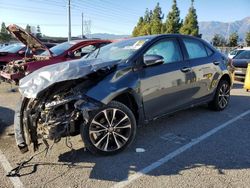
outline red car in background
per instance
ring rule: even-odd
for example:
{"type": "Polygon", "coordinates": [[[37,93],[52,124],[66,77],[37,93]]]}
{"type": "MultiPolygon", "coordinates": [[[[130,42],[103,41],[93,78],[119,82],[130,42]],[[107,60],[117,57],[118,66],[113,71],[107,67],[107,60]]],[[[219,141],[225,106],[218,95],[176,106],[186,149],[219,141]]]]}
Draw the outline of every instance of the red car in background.
{"type": "MultiPolygon", "coordinates": [[[[13,60],[18,60],[24,58],[26,49],[26,46],[24,44],[20,43],[14,43],[16,44],[11,44],[0,49],[0,67],[4,66],[5,65],[9,62],[13,60]]],[[[32,57],[32,54],[28,53],[30,54],[27,54],[28,57],[32,57]]]]}
{"type": "MultiPolygon", "coordinates": [[[[3,66],[5,66],[8,62],[22,59],[25,57],[31,57],[36,54],[37,54],[44,52],[40,50],[36,51],[33,51],[33,52],[23,44],[21,43],[14,43],[0,49],[0,70],[2,70],[3,66]]],[[[49,48],[55,46],[55,43],[42,43],[49,48]]]]}
{"type": "Polygon", "coordinates": [[[45,51],[39,55],[35,55],[30,58],[25,57],[21,60],[13,61],[9,62],[0,73],[0,76],[5,80],[9,81],[13,81],[18,85],[18,81],[26,75],[42,67],[49,65],[66,61],[80,58],[107,44],[111,43],[113,41],[108,40],[92,39],[76,40],[59,44],[49,49],[36,38],[32,35],[28,33],[17,25],[11,25],[7,27],[8,31],[14,35],[17,39],[23,43],[30,49],[33,51],[38,51],[40,50],[45,51]]]}

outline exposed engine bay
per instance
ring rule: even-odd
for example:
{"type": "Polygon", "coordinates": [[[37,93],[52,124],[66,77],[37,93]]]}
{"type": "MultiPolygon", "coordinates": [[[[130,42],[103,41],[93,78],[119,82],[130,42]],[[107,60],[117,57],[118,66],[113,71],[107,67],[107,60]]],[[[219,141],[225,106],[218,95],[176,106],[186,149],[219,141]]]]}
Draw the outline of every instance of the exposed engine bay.
{"type": "Polygon", "coordinates": [[[10,74],[14,74],[19,73],[25,74],[26,65],[24,65],[28,62],[38,61],[42,60],[46,60],[50,58],[49,56],[44,56],[34,55],[33,57],[29,58],[24,58],[20,60],[11,61],[7,64],[6,65],[5,67],[4,65],[3,72],[10,74]]]}

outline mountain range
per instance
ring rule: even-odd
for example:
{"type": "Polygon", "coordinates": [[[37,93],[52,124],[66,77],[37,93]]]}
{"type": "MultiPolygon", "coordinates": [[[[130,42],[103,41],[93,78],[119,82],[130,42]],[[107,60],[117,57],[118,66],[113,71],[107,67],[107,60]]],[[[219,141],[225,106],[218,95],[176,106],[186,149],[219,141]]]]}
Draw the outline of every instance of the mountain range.
{"type": "MultiPolygon", "coordinates": [[[[223,22],[213,21],[199,22],[199,30],[202,35],[202,38],[208,41],[212,41],[211,40],[215,34],[219,34],[227,38],[229,37],[230,33],[237,32],[239,36],[240,41],[244,41],[246,32],[250,32],[250,17],[247,17],[243,19],[238,21],[230,22],[223,22]]],[[[131,35],[120,35],[104,33],[96,33],[94,34],[87,35],[86,34],[87,38],[92,38],[111,39],[126,38],[130,36],[131,35]]]]}
{"type": "Polygon", "coordinates": [[[247,17],[243,19],[238,21],[237,21],[225,23],[225,22],[212,21],[206,22],[199,22],[199,28],[201,35],[202,33],[202,38],[206,40],[211,41],[211,40],[215,34],[219,34],[223,36],[227,39],[230,34],[230,33],[237,32],[239,36],[240,41],[244,41],[246,32],[250,32],[250,17],[247,17]]]}

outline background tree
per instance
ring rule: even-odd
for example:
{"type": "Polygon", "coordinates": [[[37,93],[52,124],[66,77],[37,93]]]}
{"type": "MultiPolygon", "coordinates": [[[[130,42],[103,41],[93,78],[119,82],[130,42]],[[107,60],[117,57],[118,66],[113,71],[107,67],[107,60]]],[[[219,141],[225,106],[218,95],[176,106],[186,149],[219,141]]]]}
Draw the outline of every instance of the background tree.
{"type": "Polygon", "coordinates": [[[186,15],[185,20],[180,30],[180,33],[188,35],[199,36],[199,29],[197,17],[196,10],[194,7],[194,0],[191,0],[191,7],[189,9],[187,16],[186,15]]]}
{"type": "Polygon", "coordinates": [[[144,24],[143,26],[141,35],[151,35],[151,28],[153,13],[151,9],[150,12],[148,8],[147,8],[144,15],[144,24]]]}
{"type": "Polygon", "coordinates": [[[173,0],[172,10],[169,12],[167,17],[166,22],[167,23],[163,24],[163,28],[162,32],[165,33],[179,33],[179,31],[181,27],[182,24],[180,18],[180,10],[178,9],[176,0],[173,0]]]}
{"type": "Polygon", "coordinates": [[[132,34],[134,37],[139,36],[140,36],[141,31],[144,24],[144,20],[143,17],[140,17],[138,23],[137,24],[134,28],[132,34]]]}
{"type": "Polygon", "coordinates": [[[226,46],[226,39],[221,35],[217,34],[216,33],[212,39],[212,43],[214,46],[219,47],[226,46]]]}
{"type": "Polygon", "coordinates": [[[42,36],[41,30],[39,25],[37,25],[36,32],[36,36],[39,40],[40,38],[41,40],[42,36]]]}
{"type": "Polygon", "coordinates": [[[162,15],[162,11],[159,3],[158,2],[154,10],[153,11],[152,19],[151,30],[151,34],[160,34],[162,29],[162,20],[164,16],[162,15]]]}
{"type": "Polygon", "coordinates": [[[1,27],[1,33],[8,33],[8,29],[7,31],[6,26],[4,22],[2,22],[1,27]]]}
{"type": "Polygon", "coordinates": [[[27,23],[25,30],[26,31],[29,33],[31,33],[31,26],[28,24],[27,23]]]}
{"type": "Polygon", "coordinates": [[[247,46],[250,46],[250,31],[246,33],[245,41],[247,46]]]}
{"type": "Polygon", "coordinates": [[[143,17],[140,17],[138,22],[133,31],[132,35],[135,36],[141,36],[142,35],[142,31],[145,24],[144,25],[144,21],[143,17]]]}
{"type": "Polygon", "coordinates": [[[0,38],[0,42],[9,42],[11,40],[11,36],[8,32],[6,28],[6,26],[4,22],[2,22],[1,27],[0,38]]]}
{"type": "Polygon", "coordinates": [[[229,37],[229,44],[228,42],[229,47],[234,47],[238,45],[238,41],[239,37],[237,33],[238,32],[233,32],[235,33],[231,33],[229,37]]]}

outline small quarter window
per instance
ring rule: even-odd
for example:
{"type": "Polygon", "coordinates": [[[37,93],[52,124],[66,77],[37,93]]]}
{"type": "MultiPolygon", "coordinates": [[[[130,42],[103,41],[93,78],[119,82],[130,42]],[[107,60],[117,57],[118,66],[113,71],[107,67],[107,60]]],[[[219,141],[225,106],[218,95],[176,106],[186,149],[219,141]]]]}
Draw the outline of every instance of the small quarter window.
{"type": "Polygon", "coordinates": [[[206,46],[207,55],[210,56],[214,53],[213,52],[210,48],[206,46]]]}

